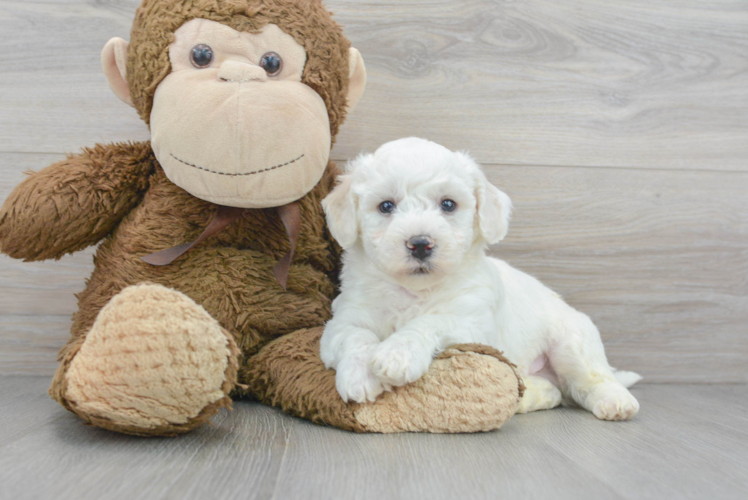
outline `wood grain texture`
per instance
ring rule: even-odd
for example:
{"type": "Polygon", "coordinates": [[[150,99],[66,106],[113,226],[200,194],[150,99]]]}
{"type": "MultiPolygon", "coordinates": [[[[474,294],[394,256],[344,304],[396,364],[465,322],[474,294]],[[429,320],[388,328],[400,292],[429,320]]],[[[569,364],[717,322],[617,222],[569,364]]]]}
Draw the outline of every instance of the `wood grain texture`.
{"type": "Polygon", "coordinates": [[[590,315],[599,328],[612,366],[641,372],[649,382],[748,382],[748,195],[748,176],[744,173],[687,172],[547,167],[489,167],[487,176],[513,198],[516,208],[507,239],[493,248],[493,254],[532,274],[564,296],[571,305],[590,315]]]}
{"type": "Polygon", "coordinates": [[[148,131],[134,110],[122,103],[111,93],[101,70],[100,51],[111,36],[128,37],[135,9],[140,2],[136,0],[114,1],[86,1],[64,0],[47,2],[2,0],[0,4],[0,39],[6,48],[0,55],[0,63],[4,68],[0,76],[0,151],[23,152],[73,152],[95,143],[148,138],[148,131]]]}
{"type": "MultiPolygon", "coordinates": [[[[468,149],[485,163],[748,170],[748,4],[729,0],[658,2],[643,0],[502,1],[330,0],[326,2],[366,60],[369,77],[368,91],[340,135],[334,158],[345,159],[361,150],[404,135],[424,136],[453,148],[468,149]]],[[[0,4],[0,31],[6,49],[0,53],[0,151],[65,152],[98,142],[147,138],[147,131],[134,112],[111,95],[99,67],[99,51],[111,35],[127,38],[137,0],[31,2],[2,0],[0,4]]]]}
{"type": "Polygon", "coordinates": [[[0,474],[0,498],[44,498],[51,497],[63,499],[104,498],[240,498],[244,499],[269,498],[268,492],[274,489],[280,463],[285,452],[289,427],[294,425],[295,420],[284,418],[271,408],[258,405],[248,405],[247,411],[223,412],[213,419],[213,425],[206,425],[194,432],[180,438],[134,438],[84,426],[79,419],[46,396],[43,408],[33,407],[48,420],[47,426],[38,418],[35,426],[29,421],[22,430],[15,420],[22,417],[31,405],[24,400],[41,391],[45,393],[48,379],[25,378],[24,392],[18,391],[18,379],[11,378],[10,388],[0,389],[0,397],[4,397],[0,419],[14,431],[13,439],[3,440],[5,431],[0,431],[0,460],[4,468],[0,474]],[[60,454],[46,452],[58,442],[60,454]],[[17,405],[8,406],[9,401],[18,401],[17,405]]]}
{"type": "MultiPolygon", "coordinates": [[[[544,281],[599,324],[612,365],[641,372],[648,382],[748,382],[748,59],[748,3],[729,0],[610,0],[506,0],[327,0],[327,4],[367,62],[368,90],[340,134],[333,156],[341,160],[395,138],[416,134],[471,153],[488,167],[489,177],[513,197],[516,209],[509,236],[493,253],[544,281]]],[[[748,497],[748,390],[745,385],[638,385],[633,390],[643,410],[633,423],[605,423],[580,410],[562,409],[514,417],[500,432],[475,435],[356,435],[310,424],[257,404],[237,402],[235,412],[221,412],[211,425],[178,439],[137,439],[87,427],[45,396],[58,349],[66,340],[75,297],[92,269],[91,249],[55,262],[22,263],[0,255],[0,374],[39,374],[43,377],[0,377],[0,498],[275,498],[521,498],[742,499],[748,497]]],[[[137,0],[0,0],[0,203],[20,180],[25,169],[39,169],[80,148],[99,142],[147,139],[149,133],[134,111],[112,96],[98,66],[100,49],[112,35],[127,38],[137,0]]]]}
{"type": "Polygon", "coordinates": [[[500,431],[482,434],[444,435],[412,434],[390,435],[361,435],[314,425],[258,404],[238,401],[233,412],[221,412],[210,425],[177,439],[134,438],[86,426],[51,400],[36,397],[45,391],[48,380],[30,377],[1,377],[0,382],[0,498],[118,499],[142,498],[303,499],[405,499],[494,498],[621,499],[741,499],[748,495],[747,386],[642,386],[633,388],[642,405],[641,413],[630,423],[601,422],[580,409],[561,409],[516,416],[500,431]]]}
{"type": "Polygon", "coordinates": [[[365,1],[330,2],[351,39],[361,51],[372,73],[366,95],[341,135],[337,155],[348,158],[362,147],[409,135],[423,136],[454,149],[468,149],[484,163],[747,170],[748,162],[748,3],[729,0],[699,1],[599,0],[459,1],[365,1]]]}
{"type": "MultiPolygon", "coordinates": [[[[494,251],[544,281],[598,322],[613,365],[642,372],[649,382],[747,382],[748,302],[747,175],[713,170],[748,170],[748,28],[748,4],[729,2],[544,2],[435,1],[367,2],[334,0],[327,3],[367,61],[370,88],[340,138],[334,156],[341,159],[402,135],[423,135],[459,149],[468,149],[480,160],[495,163],[562,165],[558,167],[488,166],[490,176],[512,196],[518,209],[508,239],[494,251]]],[[[0,1],[0,36],[8,49],[1,52],[0,95],[0,201],[21,180],[23,170],[41,168],[92,142],[147,139],[147,131],[133,111],[111,96],[99,68],[99,50],[110,36],[127,37],[136,1],[0,1]]],[[[75,297],[92,269],[91,249],[55,262],[22,263],[0,255],[0,373],[51,373],[56,363],[53,353],[67,338],[67,318],[75,309],[75,297]]]]}
{"type": "Polygon", "coordinates": [[[56,403],[50,399],[46,392],[50,382],[49,377],[0,377],[0,448],[6,446],[12,442],[23,437],[55,419],[65,416],[55,408],[56,403]]]}
{"type": "MultiPolygon", "coordinates": [[[[748,382],[748,233],[748,173],[549,167],[486,166],[490,180],[510,194],[516,209],[507,239],[493,249],[493,254],[532,274],[565,297],[575,307],[590,315],[600,328],[612,366],[641,372],[647,382],[748,382]]],[[[68,339],[68,316],[75,311],[75,296],[92,270],[91,249],[55,262],[23,263],[0,255],[0,374],[52,374],[56,364],[54,351],[68,339]]],[[[12,166],[17,171],[42,168],[58,157],[53,155],[0,154],[0,165],[12,166]]],[[[20,178],[20,173],[0,182],[0,200],[4,199],[20,178]]]]}
{"type": "Polygon", "coordinates": [[[57,368],[57,354],[69,338],[70,324],[70,315],[59,315],[55,316],[41,315],[18,315],[2,314],[0,318],[0,374],[33,375],[44,375],[51,376],[57,368]]]}
{"type": "Polygon", "coordinates": [[[677,386],[648,386],[635,388],[633,392],[641,401],[643,410],[635,420],[621,425],[606,425],[581,410],[562,409],[515,416],[501,431],[487,434],[460,435],[354,436],[309,426],[305,435],[294,434],[290,442],[301,446],[300,452],[288,455],[281,472],[279,498],[298,498],[322,499],[337,495],[342,498],[495,498],[499,495],[508,498],[698,498],[701,494],[713,498],[738,498],[746,489],[748,471],[742,464],[748,456],[744,446],[748,436],[745,430],[732,434],[733,426],[746,422],[744,401],[735,405],[726,401],[745,394],[746,388],[710,386],[709,390],[677,386]],[[723,427],[711,426],[713,408],[709,402],[728,407],[732,413],[719,419],[728,424],[723,427]],[[697,411],[692,410],[693,400],[703,403],[697,411]]]}

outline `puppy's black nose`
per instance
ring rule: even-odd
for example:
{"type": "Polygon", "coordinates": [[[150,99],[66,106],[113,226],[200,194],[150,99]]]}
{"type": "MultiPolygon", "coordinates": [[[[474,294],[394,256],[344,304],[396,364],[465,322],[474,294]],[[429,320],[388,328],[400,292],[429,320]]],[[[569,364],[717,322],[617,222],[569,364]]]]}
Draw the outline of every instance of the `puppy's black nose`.
{"type": "Polygon", "coordinates": [[[434,245],[433,239],[425,235],[413,236],[407,241],[406,245],[410,250],[412,256],[419,260],[424,260],[428,258],[432,252],[434,245]]]}

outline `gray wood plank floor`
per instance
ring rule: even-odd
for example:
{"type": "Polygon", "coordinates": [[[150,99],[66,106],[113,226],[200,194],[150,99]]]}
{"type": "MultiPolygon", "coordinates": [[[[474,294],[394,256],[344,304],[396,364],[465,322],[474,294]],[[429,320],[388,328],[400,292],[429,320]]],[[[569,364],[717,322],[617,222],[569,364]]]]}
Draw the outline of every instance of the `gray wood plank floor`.
{"type": "Polygon", "coordinates": [[[234,411],[218,414],[211,425],[179,438],[135,438],[88,427],[45,396],[47,377],[0,377],[0,498],[116,499],[189,498],[242,499],[354,499],[549,498],[660,499],[745,499],[748,495],[748,387],[744,385],[642,385],[632,389],[642,404],[642,411],[631,423],[598,422],[591,414],[575,409],[561,409],[515,416],[500,432],[469,435],[359,435],[311,424],[257,403],[236,402],[234,411]]]}

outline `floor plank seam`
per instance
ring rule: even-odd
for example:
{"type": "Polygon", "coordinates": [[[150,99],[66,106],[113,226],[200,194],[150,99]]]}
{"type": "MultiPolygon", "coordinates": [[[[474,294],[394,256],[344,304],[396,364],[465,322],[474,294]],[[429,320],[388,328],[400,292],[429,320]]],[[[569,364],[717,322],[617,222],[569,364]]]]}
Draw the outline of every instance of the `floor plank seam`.
{"type": "MultiPolygon", "coordinates": [[[[676,172],[687,173],[691,172],[712,173],[717,173],[748,174],[748,163],[745,169],[737,168],[694,168],[672,167],[649,167],[622,165],[583,165],[565,164],[519,163],[509,163],[485,161],[480,163],[485,167],[511,167],[534,168],[566,168],[589,169],[628,170],[650,172],[676,172]]],[[[17,151],[8,151],[0,150],[0,154],[61,156],[73,153],[86,146],[80,146],[76,151],[53,152],[17,151]]],[[[343,158],[332,158],[331,156],[330,160],[337,163],[344,163],[351,159],[351,157],[343,158]]],[[[133,140],[117,141],[112,142],[141,142],[133,140]]],[[[372,148],[379,146],[378,144],[372,144],[368,146],[372,148]]]]}
{"type": "MultiPolygon", "coordinates": [[[[625,170],[630,170],[648,172],[668,172],[689,173],[693,172],[710,173],[715,173],[719,172],[724,173],[748,174],[748,161],[745,169],[705,168],[660,167],[649,167],[618,165],[585,165],[563,164],[552,164],[530,163],[526,164],[520,163],[506,163],[485,161],[487,162],[478,162],[484,167],[510,167],[533,168],[563,168],[586,169],[625,170]]],[[[341,159],[330,158],[334,162],[346,162],[351,158],[341,159]]]]}
{"type": "MultiPolygon", "coordinates": [[[[289,443],[294,430],[293,428],[290,428],[288,433],[285,437],[285,442],[284,447],[283,454],[280,461],[276,475],[274,479],[273,490],[270,500],[276,500],[278,492],[279,482],[288,453],[289,447],[289,443]]],[[[282,427],[285,424],[281,424],[282,427]]]]}

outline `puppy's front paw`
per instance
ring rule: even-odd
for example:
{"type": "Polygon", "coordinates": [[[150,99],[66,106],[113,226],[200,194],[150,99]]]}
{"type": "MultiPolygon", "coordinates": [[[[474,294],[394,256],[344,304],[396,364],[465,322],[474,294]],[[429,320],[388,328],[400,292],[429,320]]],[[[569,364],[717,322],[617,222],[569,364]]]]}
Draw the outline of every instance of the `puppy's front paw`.
{"type": "Polygon", "coordinates": [[[431,352],[424,352],[415,345],[407,341],[397,340],[390,338],[379,345],[375,350],[370,363],[372,371],[381,381],[392,386],[401,386],[415,381],[422,377],[428,370],[433,359],[431,352]]]}
{"type": "Polygon", "coordinates": [[[363,358],[356,356],[343,358],[336,369],[336,388],[344,401],[361,403],[370,402],[374,402],[379,395],[386,390],[391,388],[387,385],[382,383],[372,372],[369,366],[367,358],[363,358]]]}

